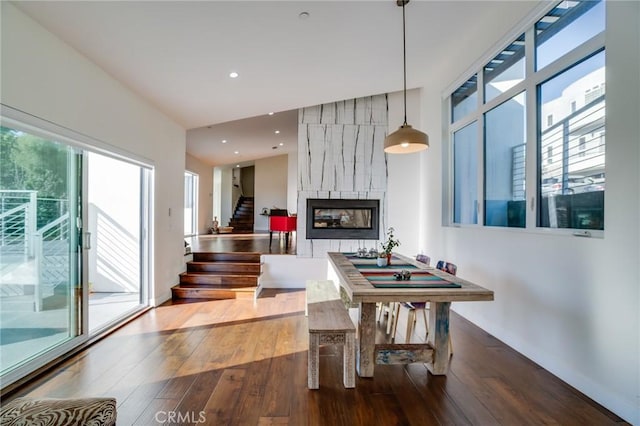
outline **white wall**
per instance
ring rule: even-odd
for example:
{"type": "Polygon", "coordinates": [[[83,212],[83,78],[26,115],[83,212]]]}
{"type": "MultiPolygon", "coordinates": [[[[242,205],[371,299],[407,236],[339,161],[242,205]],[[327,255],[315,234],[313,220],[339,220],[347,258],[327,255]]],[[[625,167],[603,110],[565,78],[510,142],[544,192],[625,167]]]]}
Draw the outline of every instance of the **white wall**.
{"type": "Polygon", "coordinates": [[[154,181],[153,296],[155,303],[170,299],[170,287],[178,282],[178,273],[183,269],[183,194],[185,143],[185,130],[157,110],[17,9],[10,3],[2,1],[1,74],[1,103],[89,136],[113,147],[121,152],[129,152],[154,164],[154,181]]]}
{"type": "Polygon", "coordinates": [[[232,215],[232,211],[233,207],[232,202],[233,193],[232,188],[232,170],[229,168],[220,168],[221,173],[220,185],[221,189],[220,196],[220,209],[219,226],[228,226],[230,220],[232,215]]]}
{"type": "Polygon", "coordinates": [[[325,258],[321,259],[301,258],[290,255],[263,255],[262,258],[263,265],[262,274],[260,278],[260,288],[305,288],[306,284],[306,280],[322,280],[327,279],[328,260],[325,258]]]}
{"type": "Polygon", "coordinates": [[[222,191],[222,170],[218,167],[214,167],[213,174],[213,215],[218,221],[220,224],[221,213],[222,191]]]}
{"type": "Polygon", "coordinates": [[[213,217],[213,167],[188,154],[185,154],[185,169],[198,175],[198,217],[197,232],[200,234],[206,234],[212,225],[213,217]]]}
{"type": "Polygon", "coordinates": [[[281,155],[255,161],[255,191],[254,204],[255,208],[254,219],[254,231],[268,231],[268,217],[259,215],[264,207],[270,209],[275,208],[286,209],[288,205],[287,196],[287,191],[288,179],[287,175],[288,167],[288,155],[281,155]]]}
{"type": "Polygon", "coordinates": [[[290,213],[297,213],[297,208],[298,174],[298,155],[297,151],[288,154],[288,161],[287,184],[287,208],[290,213]]]}
{"type": "MultiPolygon", "coordinates": [[[[607,145],[606,158],[607,168],[606,209],[604,238],[582,238],[548,232],[474,227],[443,227],[442,211],[443,163],[447,161],[441,130],[443,125],[442,90],[452,84],[450,77],[431,82],[422,92],[421,130],[429,134],[432,148],[420,154],[420,169],[413,177],[405,168],[401,174],[390,162],[389,186],[396,196],[409,179],[416,178],[420,185],[403,191],[407,196],[417,194],[420,200],[408,198],[406,203],[389,202],[390,223],[405,216],[407,209],[419,210],[421,224],[418,248],[435,259],[446,259],[458,264],[458,275],[495,291],[494,302],[456,303],[453,309],[631,423],[640,424],[640,289],[640,231],[638,219],[640,208],[639,185],[640,141],[640,35],[638,29],[640,2],[607,2],[607,145]]],[[[442,75],[459,76],[479,58],[458,55],[450,57],[450,70],[442,75]]],[[[487,40],[484,49],[489,50],[498,40],[487,40]]],[[[397,225],[398,232],[406,233],[403,225],[397,225]]]]}
{"type": "MultiPolygon", "coordinates": [[[[402,243],[395,251],[410,256],[414,256],[420,252],[419,237],[423,228],[423,223],[420,219],[420,210],[416,201],[423,194],[419,189],[423,184],[420,178],[420,162],[423,155],[431,155],[431,150],[427,150],[419,153],[406,155],[386,155],[389,177],[387,184],[388,219],[386,226],[395,228],[395,237],[402,243]]],[[[407,95],[407,123],[411,125],[416,129],[425,132],[430,138],[435,129],[422,128],[420,121],[421,111],[420,96],[421,90],[408,90],[407,95]]],[[[404,117],[403,92],[389,93],[389,133],[397,130],[399,126],[403,124],[404,117]]]]}

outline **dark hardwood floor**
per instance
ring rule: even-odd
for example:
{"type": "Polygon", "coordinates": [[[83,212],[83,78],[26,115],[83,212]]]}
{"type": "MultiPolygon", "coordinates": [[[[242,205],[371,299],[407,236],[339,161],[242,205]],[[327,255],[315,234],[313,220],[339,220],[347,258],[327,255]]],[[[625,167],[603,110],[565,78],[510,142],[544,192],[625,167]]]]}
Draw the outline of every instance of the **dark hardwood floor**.
{"type": "Polygon", "coordinates": [[[292,233],[288,249],[285,243],[285,234],[279,235],[280,233],[274,231],[271,246],[269,243],[269,232],[264,233],[244,234],[215,234],[203,235],[185,239],[191,246],[193,252],[258,252],[264,254],[283,254],[296,255],[296,232],[292,233]]]}
{"type": "MultiPolygon", "coordinates": [[[[505,425],[598,425],[623,424],[622,420],[499,341],[454,313],[451,320],[454,351],[448,375],[436,377],[429,374],[423,364],[404,366],[377,366],[374,378],[356,379],[356,389],[345,389],[342,384],[342,356],[340,347],[322,346],[320,361],[320,390],[307,390],[307,320],[304,314],[305,295],[303,290],[266,290],[257,301],[241,299],[183,303],[169,302],[139,317],[18,392],[33,397],[69,397],[114,396],[118,403],[118,425],[195,424],[218,425],[505,425]]],[[[406,311],[402,311],[398,328],[399,340],[406,325],[406,311]]],[[[384,324],[379,324],[377,339],[385,340],[384,324]]],[[[425,334],[419,320],[414,339],[425,334]]]]}

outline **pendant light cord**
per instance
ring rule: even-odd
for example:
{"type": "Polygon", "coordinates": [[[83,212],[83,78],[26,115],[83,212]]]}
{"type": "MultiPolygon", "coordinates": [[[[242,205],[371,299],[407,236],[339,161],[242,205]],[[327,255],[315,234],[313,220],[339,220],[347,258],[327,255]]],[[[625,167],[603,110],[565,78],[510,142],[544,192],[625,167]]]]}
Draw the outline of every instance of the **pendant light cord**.
{"type": "Polygon", "coordinates": [[[405,18],[405,6],[408,1],[403,1],[402,5],[403,19],[403,55],[404,85],[404,125],[407,126],[406,99],[406,90],[407,92],[406,85],[406,41],[405,18]]]}

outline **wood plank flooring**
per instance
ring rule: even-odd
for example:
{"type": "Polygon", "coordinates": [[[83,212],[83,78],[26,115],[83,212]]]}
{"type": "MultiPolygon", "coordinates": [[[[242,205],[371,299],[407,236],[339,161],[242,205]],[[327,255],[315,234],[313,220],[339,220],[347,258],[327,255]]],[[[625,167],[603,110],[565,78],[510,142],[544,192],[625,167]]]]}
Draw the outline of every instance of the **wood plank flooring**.
{"type": "Polygon", "coordinates": [[[258,252],[264,254],[283,254],[296,255],[296,232],[292,233],[288,249],[286,246],[284,233],[280,236],[278,232],[274,232],[271,246],[269,243],[269,233],[264,233],[244,234],[215,234],[203,235],[185,239],[191,246],[193,252],[258,252]]]}
{"type": "MultiPolygon", "coordinates": [[[[240,299],[185,303],[170,302],[148,312],[64,363],[16,394],[37,397],[60,397],[114,396],[118,402],[118,425],[196,424],[217,425],[556,425],[602,425],[625,424],[622,420],[453,312],[451,321],[454,352],[448,376],[430,376],[423,364],[377,366],[374,378],[356,379],[356,389],[344,389],[342,382],[342,351],[340,347],[322,346],[320,352],[320,390],[307,390],[307,319],[304,315],[305,294],[303,290],[266,290],[257,301],[240,299]]],[[[404,340],[401,332],[406,324],[406,311],[401,311],[398,338],[404,340]]],[[[385,341],[384,324],[379,324],[377,339],[385,341]]],[[[414,339],[425,334],[419,320],[414,339]]]]}

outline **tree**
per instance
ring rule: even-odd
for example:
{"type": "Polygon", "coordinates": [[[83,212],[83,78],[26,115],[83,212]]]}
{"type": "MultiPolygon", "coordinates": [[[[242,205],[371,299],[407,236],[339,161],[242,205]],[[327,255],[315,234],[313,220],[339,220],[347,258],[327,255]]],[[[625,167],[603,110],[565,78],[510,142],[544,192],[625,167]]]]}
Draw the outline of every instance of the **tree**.
{"type": "MultiPolygon", "coordinates": [[[[67,210],[67,180],[68,156],[70,148],[57,142],[47,140],[19,131],[5,127],[0,127],[0,190],[32,190],[37,191],[38,205],[38,227],[42,226],[57,218],[67,210]],[[57,200],[63,200],[62,204],[57,200]]],[[[2,203],[5,208],[15,206],[16,198],[12,198],[14,202],[2,203]]],[[[20,203],[25,201],[16,200],[20,203]]]]}

